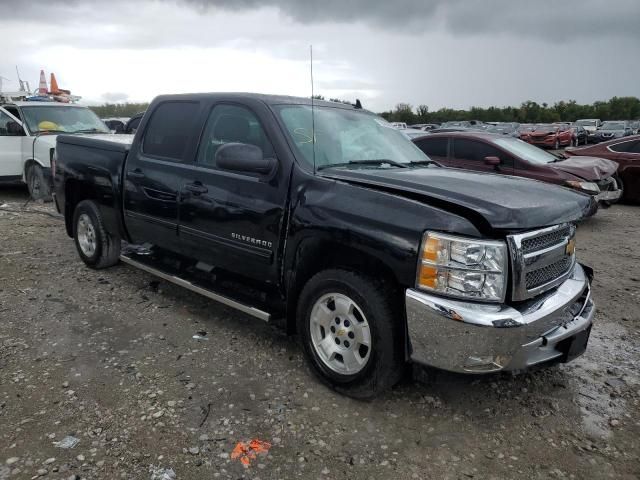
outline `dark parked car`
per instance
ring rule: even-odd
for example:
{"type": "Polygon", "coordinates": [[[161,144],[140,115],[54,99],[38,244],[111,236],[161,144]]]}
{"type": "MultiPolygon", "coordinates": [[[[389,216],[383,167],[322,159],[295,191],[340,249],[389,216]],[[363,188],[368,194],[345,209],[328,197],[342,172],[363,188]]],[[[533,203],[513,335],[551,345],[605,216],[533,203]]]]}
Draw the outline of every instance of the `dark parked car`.
{"type": "Polygon", "coordinates": [[[126,124],[122,133],[127,134],[135,134],[143,117],[145,112],[141,112],[134,115],[130,118],[126,124]]]}
{"type": "Polygon", "coordinates": [[[629,121],[605,121],[595,133],[594,138],[595,143],[601,142],[632,135],[632,129],[629,121]]]}
{"type": "Polygon", "coordinates": [[[573,138],[573,145],[575,146],[584,145],[588,144],[588,132],[582,125],[574,124],[571,127],[573,138]]]}
{"type": "Polygon", "coordinates": [[[443,165],[457,168],[519,176],[565,186],[593,196],[599,202],[607,202],[616,201],[622,193],[616,187],[614,177],[617,167],[614,162],[599,158],[585,157],[564,159],[518,139],[494,134],[468,131],[443,134],[434,134],[413,140],[416,145],[431,158],[443,165]]]}
{"type": "Polygon", "coordinates": [[[617,163],[618,167],[616,178],[619,188],[623,190],[623,199],[627,201],[640,202],[640,135],[637,135],[609,141],[586,147],[568,149],[565,153],[570,156],[576,156],[577,158],[594,157],[608,159],[617,163]]]}
{"type": "Polygon", "coordinates": [[[483,373],[524,368],[549,361],[567,361],[585,351],[594,313],[589,284],[591,271],[576,262],[574,224],[588,212],[593,202],[587,195],[529,180],[440,168],[387,121],[367,111],[341,104],[300,98],[245,94],[194,94],[156,97],[134,136],[59,137],[54,168],[56,207],[64,214],[67,234],[74,238],[79,257],[91,268],[105,268],[121,261],[266,321],[281,321],[290,333],[298,332],[306,357],[320,378],[337,390],[358,397],[372,396],[399,381],[408,360],[463,373],[483,373]],[[121,251],[121,239],[140,246],[121,251]]]}

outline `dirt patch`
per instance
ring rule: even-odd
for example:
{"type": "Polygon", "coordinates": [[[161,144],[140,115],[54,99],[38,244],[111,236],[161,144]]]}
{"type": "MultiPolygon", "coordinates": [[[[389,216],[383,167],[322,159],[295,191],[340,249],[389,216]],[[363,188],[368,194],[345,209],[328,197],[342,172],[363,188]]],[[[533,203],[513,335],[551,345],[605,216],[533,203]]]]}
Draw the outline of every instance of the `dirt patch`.
{"type": "Polygon", "coordinates": [[[578,258],[595,269],[594,295],[599,310],[587,353],[573,363],[519,375],[464,376],[415,369],[414,378],[373,402],[362,403],[338,395],[322,386],[307,369],[295,339],[286,337],[281,331],[124,265],[99,272],[84,268],[51,205],[28,204],[24,190],[4,190],[0,196],[0,479],[40,476],[59,478],[273,478],[382,479],[445,478],[637,478],[640,473],[640,379],[638,375],[640,335],[640,216],[638,207],[618,206],[602,211],[578,228],[578,258]],[[237,445],[256,438],[269,443],[270,449],[255,456],[247,468],[231,455],[237,445]],[[55,445],[69,435],[80,440],[72,450],[55,445]]]}

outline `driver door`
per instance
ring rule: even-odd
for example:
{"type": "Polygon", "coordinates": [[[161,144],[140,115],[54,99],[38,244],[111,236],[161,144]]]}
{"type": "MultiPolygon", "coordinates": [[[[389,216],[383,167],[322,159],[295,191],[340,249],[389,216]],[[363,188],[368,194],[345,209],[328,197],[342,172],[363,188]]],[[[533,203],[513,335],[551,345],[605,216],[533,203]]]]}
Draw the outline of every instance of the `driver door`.
{"type": "Polygon", "coordinates": [[[23,162],[22,155],[22,139],[24,132],[21,122],[4,109],[0,107],[0,180],[21,180],[23,172],[22,166],[23,162]]]}

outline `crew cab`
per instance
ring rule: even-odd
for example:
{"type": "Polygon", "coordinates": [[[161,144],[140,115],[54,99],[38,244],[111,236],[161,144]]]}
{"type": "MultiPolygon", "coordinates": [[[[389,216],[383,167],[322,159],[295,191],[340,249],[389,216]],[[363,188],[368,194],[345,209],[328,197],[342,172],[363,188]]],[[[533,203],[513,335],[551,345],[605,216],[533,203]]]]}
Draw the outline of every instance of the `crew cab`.
{"type": "Polygon", "coordinates": [[[408,361],[470,374],[527,369],[530,365],[569,360],[584,352],[595,312],[590,290],[591,270],[576,261],[574,224],[590,211],[592,198],[564,188],[523,179],[443,168],[432,161],[387,121],[356,106],[298,98],[252,94],[191,94],[159,96],[152,102],[134,136],[58,136],[54,171],[55,201],[82,260],[91,268],[107,268],[121,261],[265,321],[281,322],[289,333],[298,333],[306,358],[319,377],[336,390],[355,397],[371,397],[398,382],[408,361]]]}
{"type": "Polygon", "coordinates": [[[61,133],[73,134],[80,133],[108,133],[108,129],[104,124],[91,110],[83,106],[53,102],[18,101],[0,105],[0,183],[23,182],[27,184],[32,199],[39,200],[50,200],[51,190],[50,166],[57,135],[61,133]]]}

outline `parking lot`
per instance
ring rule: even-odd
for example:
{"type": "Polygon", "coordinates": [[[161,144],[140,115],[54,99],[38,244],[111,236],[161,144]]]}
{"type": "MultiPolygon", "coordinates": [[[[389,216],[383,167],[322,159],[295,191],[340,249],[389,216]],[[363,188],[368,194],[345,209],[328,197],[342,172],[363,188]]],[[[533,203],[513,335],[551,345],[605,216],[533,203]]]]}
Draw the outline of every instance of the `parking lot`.
{"type": "Polygon", "coordinates": [[[0,197],[0,478],[171,478],[169,468],[177,478],[363,478],[386,479],[439,478],[604,478],[631,479],[640,477],[640,268],[640,211],[637,206],[619,205],[601,211],[578,228],[578,259],[595,269],[594,293],[598,311],[587,353],[572,363],[517,375],[464,376],[413,368],[413,375],[391,392],[371,402],[356,401],[332,392],[318,382],[305,364],[296,340],[268,325],[124,265],[102,271],[90,270],[81,262],[52,204],[30,204],[25,189],[2,189],[0,197]],[[270,443],[267,453],[259,454],[245,466],[231,454],[238,443],[255,439],[270,443]],[[69,450],[55,445],[69,435],[80,441],[69,450]]]}

